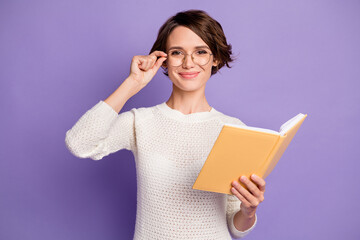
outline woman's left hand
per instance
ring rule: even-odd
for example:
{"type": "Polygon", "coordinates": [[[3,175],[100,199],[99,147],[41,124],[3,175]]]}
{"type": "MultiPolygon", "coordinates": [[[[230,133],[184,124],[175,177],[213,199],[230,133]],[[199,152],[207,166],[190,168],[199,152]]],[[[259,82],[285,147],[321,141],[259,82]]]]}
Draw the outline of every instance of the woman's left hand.
{"type": "Polygon", "coordinates": [[[241,212],[247,216],[254,216],[258,205],[264,201],[265,184],[266,184],[264,179],[254,174],[250,176],[253,181],[244,176],[240,177],[239,180],[251,191],[249,191],[239,184],[239,182],[235,181],[232,182],[232,187],[231,192],[241,201],[240,208],[241,212]]]}

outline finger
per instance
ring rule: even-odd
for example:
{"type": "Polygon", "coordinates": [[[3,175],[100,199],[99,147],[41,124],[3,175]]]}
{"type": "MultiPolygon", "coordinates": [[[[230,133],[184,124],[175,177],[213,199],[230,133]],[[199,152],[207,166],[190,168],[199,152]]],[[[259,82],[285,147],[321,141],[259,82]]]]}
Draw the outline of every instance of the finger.
{"type": "Polygon", "coordinates": [[[166,57],[162,57],[158,59],[155,64],[153,68],[154,71],[158,71],[158,70],[161,66],[163,62],[167,59],[166,57]]]}
{"type": "Polygon", "coordinates": [[[158,57],[154,56],[153,57],[149,59],[149,70],[151,67],[152,69],[155,64],[157,59],[157,58],[158,57]]]}
{"type": "Polygon", "coordinates": [[[143,67],[145,71],[149,70],[149,69],[153,68],[154,65],[156,60],[157,60],[157,57],[154,55],[146,55],[148,56],[143,56],[145,60],[144,66],[143,67]]]}
{"type": "Polygon", "coordinates": [[[150,54],[150,55],[158,57],[164,56],[168,56],[167,55],[165,52],[161,51],[155,51],[150,54]]]}
{"type": "Polygon", "coordinates": [[[265,187],[266,183],[264,179],[254,174],[252,174],[251,179],[257,184],[259,189],[261,190],[259,191],[265,192],[265,187]]]}
{"type": "Polygon", "coordinates": [[[249,190],[254,196],[259,197],[261,196],[261,192],[260,190],[255,183],[254,183],[246,177],[244,176],[243,176],[239,178],[241,182],[245,184],[249,190]]]}
{"type": "Polygon", "coordinates": [[[145,63],[144,71],[145,70],[146,71],[152,67],[151,64],[152,66],[151,61],[152,60],[147,59],[145,63]]]}
{"type": "Polygon", "coordinates": [[[161,51],[156,51],[152,52],[149,56],[150,56],[154,58],[151,58],[155,60],[153,66],[152,64],[150,68],[154,68],[152,69],[156,71],[160,68],[161,65],[166,59],[161,62],[160,66],[158,66],[156,65],[157,61],[158,61],[163,57],[167,57],[167,54],[165,52],[161,51]],[[154,66],[155,64],[155,68],[154,66]]]}
{"type": "Polygon", "coordinates": [[[231,189],[232,194],[233,193],[246,207],[250,207],[251,205],[246,199],[246,198],[239,193],[233,186],[231,189]]]}
{"type": "Polygon", "coordinates": [[[138,66],[140,67],[143,62],[143,59],[142,58],[138,56],[134,56],[133,58],[133,62],[138,66]]]}
{"type": "Polygon", "coordinates": [[[138,58],[139,66],[138,64],[139,68],[139,69],[144,70],[146,67],[146,62],[147,62],[145,58],[141,57],[138,58]]]}
{"type": "Polygon", "coordinates": [[[249,202],[251,206],[255,206],[255,207],[259,205],[260,202],[259,201],[256,197],[249,192],[249,191],[239,184],[237,185],[239,186],[235,186],[236,190],[249,202]]]}
{"type": "Polygon", "coordinates": [[[143,70],[146,71],[152,67],[151,65],[151,61],[147,58],[145,58],[143,65],[143,70]]]}

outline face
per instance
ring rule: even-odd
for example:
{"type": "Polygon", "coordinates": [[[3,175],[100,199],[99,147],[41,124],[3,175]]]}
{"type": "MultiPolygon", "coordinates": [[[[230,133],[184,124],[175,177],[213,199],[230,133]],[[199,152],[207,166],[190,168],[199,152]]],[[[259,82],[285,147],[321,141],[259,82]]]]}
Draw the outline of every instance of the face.
{"type": "Polygon", "coordinates": [[[170,49],[174,50],[173,47],[181,47],[178,49],[176,49],[188,54],[183,62],[183,64],[177,67],[167,65],[168,73],[170,79],[176,87],[184,91],[195,91],[200,89],[204,89],[207,82],[211,75],[211,70],[212,66],[216,66],[218,62],[214,61],[213,55],[210,56],[210,61],[205,65],[201,66],[193,62],[191,55],[195,50],[202,50],[195,47],[202,46],[206,46],[201,49],[206,49],[211,52],[209,47],[198,35],[188,28],[183,26],[176,26],[168,37],[167,42],[167,53],[170,49]],[[194,76],[188,75],[184,75],[184,73],[198,73],[194,76]]]}

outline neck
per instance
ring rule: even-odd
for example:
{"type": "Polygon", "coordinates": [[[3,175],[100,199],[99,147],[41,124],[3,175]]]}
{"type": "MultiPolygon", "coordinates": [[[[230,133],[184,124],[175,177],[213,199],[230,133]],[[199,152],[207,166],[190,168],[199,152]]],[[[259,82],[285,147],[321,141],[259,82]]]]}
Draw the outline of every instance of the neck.
{"type": "Polygon", "coordinates": [[[206,99],[204,90],[191,92],[179,91],[173,88],[172,94],[166,103],[170,108],[177,110],[183,113],[184,114],[189,114],[199,112],[208,112],[211,110],[211,106],[208,103],[206,99]]]}

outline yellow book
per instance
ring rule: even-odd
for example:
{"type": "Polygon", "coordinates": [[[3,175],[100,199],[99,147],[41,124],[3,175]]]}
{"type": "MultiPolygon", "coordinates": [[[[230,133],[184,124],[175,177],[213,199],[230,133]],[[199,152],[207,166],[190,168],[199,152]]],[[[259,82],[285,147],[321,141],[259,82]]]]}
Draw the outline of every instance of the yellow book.
{"type": "Polygon", "coordinates": [[[267,129],[231,124],[225,124],[222,129],[217,138],[192,188],[194,189],[222,193],[232,195],[231,188],[232,181],[237,180],[243,187],[248,188],[241,182],[239,182],[239,177],[244,175],[250,179],[251,174],[255,174],[265,179],[275,167],[281,157],[303,122],[308,115],[300,113],[289,120],[281,126],[279,132],[267,129]]]}

